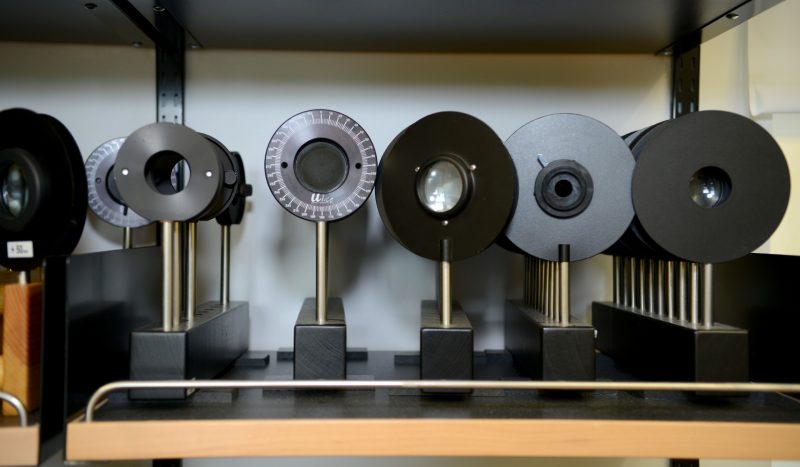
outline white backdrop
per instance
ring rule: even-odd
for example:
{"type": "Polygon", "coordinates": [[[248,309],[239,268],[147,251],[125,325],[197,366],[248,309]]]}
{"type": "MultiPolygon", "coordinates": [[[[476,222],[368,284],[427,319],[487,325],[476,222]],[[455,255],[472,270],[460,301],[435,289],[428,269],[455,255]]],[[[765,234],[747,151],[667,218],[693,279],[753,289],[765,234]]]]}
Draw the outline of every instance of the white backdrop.
{"type": "MultiPolygon", "coordinates": [[[[292,327],[303,298],[314,293],[314,225],[291,216],[276,203],[265,186],[263,161],[268,139],[284,120],[302,110],[330,107],[354,118],[368,131],[380,156],[391,139],[409,124],[430,113],[445,110],[465,111],[486,121],[503,140],[530,119],[556,112],[577,112],[595,117],[623,134],[669,117],[669,60],[663,57],[614,55],[432,55],[311,53],[252,51],[197,51],[187,54],[186,125],[214,136],[244,157],[248,180],[255,187],[243,225],[233,228],[232,298],[250,301],[252,321],[251,348],[270,349],[292,345],[292,327]]],[[[51,114],[62,120],[75,136],[85,157],[104,140],[127,134],[155,119],[154,58],[152,50],[109,47],[0,43],[0,108],[20,106],[51,114]]],[[[406,251],[389,236],[382,225],[373,197],[359,213],[331,227],[330,291],[344,298],[348,321],[348,345],[378,350],[415,350],[418,346],[419,300],[434,297],[435,264],[406,251]]],[[[476,326],[476,348],[502,348],[502,301],[521,296],[522,259],[494,246],[481,255],[453,265],[454,292],[476,326]]],[[[601,256],[574,266],[573,315],[584,316],[591,300],[610,298],[610,260],[601,256]]],[[[219,230],[214,222],[200,226],[199,291],[201,300],[217,298],[219,269],[219,230]]],[[[121,232],[103,225],[91,216],[77,253],[118,248],[121,232]]]]}

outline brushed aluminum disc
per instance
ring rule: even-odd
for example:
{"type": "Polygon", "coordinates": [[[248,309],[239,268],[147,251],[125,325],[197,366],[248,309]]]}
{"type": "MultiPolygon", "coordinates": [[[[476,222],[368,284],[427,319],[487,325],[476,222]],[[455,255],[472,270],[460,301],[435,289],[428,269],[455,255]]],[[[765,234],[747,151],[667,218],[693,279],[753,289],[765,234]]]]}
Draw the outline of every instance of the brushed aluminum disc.
{"type": "Polygon", "coordinates": [[[631,179],[634,167],[634,159],[629,148],[614,131],[602,123],[589,117],[573,114],[554,114],[531,121],[509,137],[506,144],[516,169],[518,184],[517,200],[505,235],[513,244],[526,253],[550,261],[558,260],[558,244],[570,244],[570,260],[578,261],[599,254],[616,242],[630,225],[634,212],[631,197],[631,179]],[[558,166],[568,170],[562,180],[554,179],[558,193],[554,193],[554,209],[541,201],[542,191],[537,189],[537,180],[548,169],[555,174],[559,174],[558,166]],[[588,186],[582,188],[584,198],[571,200],[580,190],[572,175],[589,180],[588,186]],[[557,210],[560,196],[573,205],[574,209],[557,210]]]}
{"type": "Polygon", "coordinates": [[[153,222],[138,214],[126,205],[115,187],[116,183],[114,177],[113,170],[119,149],[126,138],[115,138],[104,143],[94,150],[85,162],[85,166],[88,188],[88,204],[93,213],[101,220],[111,225],[122,228],[136,228],[148,225],[153,222]]]}
{"type": "Polygon", "coordinates": [[[311,221],[337,221],[350,215],[362,206],[372,192],[376,177],[377,159],[373,144],[365,130],[353,119],[339,112],[328,110],[310,110],[295,115],[282,124],[274,134],[269,142],[265,158],[265,175],[268,187],[275,198],[287,211],[300,218],[311,221]],[[304,166],[304,160],[311,161],[304,166]]]}

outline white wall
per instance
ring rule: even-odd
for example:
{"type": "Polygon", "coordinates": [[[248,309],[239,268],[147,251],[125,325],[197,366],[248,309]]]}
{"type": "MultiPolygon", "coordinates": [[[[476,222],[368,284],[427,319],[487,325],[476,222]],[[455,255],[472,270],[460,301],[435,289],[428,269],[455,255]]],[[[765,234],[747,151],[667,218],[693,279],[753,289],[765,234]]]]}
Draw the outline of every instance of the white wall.
{"type": "MultiPolygon", "coordinates": [[[[529,56],[290,53],[255,51],[200,51],[190,53],[187,62],[186,123],[195,129],[208,132],[242,154],[254,192],[243,227],[234,230],[235,249],[232,296],[249,298],[254,327],[253,347],[291,346],[292,326],[302,298],[314,294],[314,227],[284,211],[268,192],[263,175],[263,160],[268,140],[285,119],[305,109],[331,108],[345,113],[362,123],[380,155],[394,136],[411,123],[432,112],[457,109],[485,120],[503,139],[532,118],[555,112],[574,112],[592,115],[624,133],[667,118],[669,60],[651,56],[529,56]]],[[[389,237],[382,224],[373,199],[355,216],[332,226],[331,292],[343,295],[348,316],[348,345],[378,349],[414,349],[418,347],[419,299],[434,297],[434,263],[411,254],[389,237]]],[[[520,297],[521,260],[496,247],[454,267],[454,292],[478,328],[475,345],[479,348],[502,348],[502,304],[505,297],[520,297]]],[[[602,298],[610,292],[608,260],[598,258],[575,267],[575,312],[583,314],[591,298],[602,298]]],[[[214,224],[202,227],[200,243],[205,254],[199,263],[206,297],[215,297],[218,233],[214,224]]]]}
{"type": "MultiPolygon", "coordinates": [[[[399,131],[423,116],[444,109],[472,113],[487,122],[504,139],[528,120],[554,112],[579,112],[598,118],[623,134],[668,117],[669,59],[651,56],[584,56],[343,54],[200,50],[189,52],[187,60],[186,124],[216,137],[244,157],[249,181],[255,186],[243,226],[234,228],[232,297],[251,301],[252,348],[269,349],[292,345],[292,327],[302,299],[314,292],[313,226],[282,211],[264,185],[263,156],[271,134],[287,117],[310,108],[334,108],[358,120],[371,135],[379,154],[399,131]]],[[[49,113],[62,120],[73,133],[85,157],[103,141],[126,134],[155,119],[154,51],[134,48],[2,43],[0,47],[0,108],[19,106],[49,113]]],[[[349,345],[380,349],[412,350],[418,347],[419,299],[434,297],[434,264],[409,253],[390,238],[383,227],[373,200],[355,216],[332,226],[331,291],[344,297],[348,315],[349,345]]],[[[476,348],[502,348],[502,305],[505,298],[521,296],[521,259],[496,247],[454,266],[454,290],[477,327],[476,348]]],[[[573,315],[584,316],[591,300],[609,298],[609,259],[601,257],[575,265],[573,315]]],[[[200,227],[200,299],[214,299],[218,288],[218,227],[210,222],[200,227]]],[[[97,221],[91,214],[77,253],[118,248],[121,232],[97,221]]]]}

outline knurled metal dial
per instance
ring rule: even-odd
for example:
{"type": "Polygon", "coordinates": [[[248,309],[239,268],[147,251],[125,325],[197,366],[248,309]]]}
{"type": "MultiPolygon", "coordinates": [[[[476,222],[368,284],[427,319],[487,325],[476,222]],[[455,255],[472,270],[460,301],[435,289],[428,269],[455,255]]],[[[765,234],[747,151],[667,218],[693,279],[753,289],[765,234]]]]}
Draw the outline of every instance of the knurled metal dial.
{"type": "Polygon", "coordinates": [[[119,149],[124,142],[126,138],[116,138],[104,143],[94,150],[85,162],[85,166],[88,188],[88,204],[93,213],[101,220],[113,226],[124,228],[136,228],[148,225],[153,222],[143,217],[135,212],[123,203],[115,182],[113,170],[119,149]]]}
{"type": "Polygon", "coordinates": [[[265,157],[265,174],[268,187],[275,198],[287,211],[300,218],[312,221],[334,221],[347,217],[363,205],[372,192],[376,177],[377,159],[373,144],[365,130],[354,120],[346,115],[332,110],[311,110],[295,115],[281,125],[270,140],[265,157]],[[312,165],[303,165],[303,158],[314,151],[317,155],[306,158],[312,165]],[[319,164],[330,164],[332,168],[328,170],[319,164]]]}

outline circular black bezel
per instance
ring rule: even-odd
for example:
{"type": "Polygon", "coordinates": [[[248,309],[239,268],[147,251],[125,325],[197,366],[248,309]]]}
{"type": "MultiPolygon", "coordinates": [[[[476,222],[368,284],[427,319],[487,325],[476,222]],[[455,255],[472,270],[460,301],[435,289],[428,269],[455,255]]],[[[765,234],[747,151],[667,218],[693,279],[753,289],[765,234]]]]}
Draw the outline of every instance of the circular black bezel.
{"type": "Polygon", "coordinates": [[[651,239],[660,255],[701,263],[714,263],[732,260],[748,254],[767,241],[780,223],[788,205],[790,186],[788,166],[779,146],[768,132],[757,123],[733,113],[721,111],[700,111],[655,125],[633,143],[632,149],[637,161],[633,176],[632,189],[636,218],[633,227],[638,230],[638,238],[651,239]],[[717,167],[730,177],[731,189],[726,201],[712,209],[701,207],[692,200],[687,189],[687,184],[692,175],[700,169],[709,166],[717,167]]]}
{"type": "MultiPolygon", "coordinates": [[[[568,160],[558,160],[551,162],[539,172],[535,182],[534,195],[540,207],[551,216],[561,218],[569,218],[579,215],[588,207],[593,195],[593,180],[586,168],[576,161],[568,160]],[[545,191],[553,179],[564,174],[572,176],[580,188],[577,198],[568,204],[562,205],[564,199],[554,199],[545,191]]],[[[573,187],[571,193],[577,192],[573,187]]]]}
{"type": "Polygon", "coordinates": [[[87,189],[82,157],[72,135],[59,121],[50,116],[23,109],[10,109],[0,112],[0,164],[16,163],[22,170],[28,185],[28,203],[18,217],[0,212],[0,264],[12,270],[30,270],[40,265],[47,256],[69,254],[76,246],[83,230],[87,208],[87,189]],[[27,257],[8,257],[9,242],[29,242],[33,253],[27,257]]]}
{"type": "Polygon", "coordinates": [[[130,207],[143,216],[156,221],[198,221],[216,217],[233,198],[232,188],[226,191],[225,179],[228,172],[233,173],[233,167],[228,157],[229,153],[218,141],[182,125],[167,123],[154,123],[138,129],[128,137],[119,150],[114,170],[120,192],[130,207]],[[159,192],[149,181],[145,168],[152,157],[165,152],[174,152],[187,161],[192,174],[183,189],[176,193],[167,194],[159,192]]]}
{"type": "Polygon", "coordinates": [[[472,116],[458,112],[441,112],[424,117],[404,130],[392,141],[381,159],[376,186],[376,198],[380,215],[387,229],[398,242],[417,255],[430,259],[456,261],[474,256],[490,246],[502,231],[508,220],[515,194],[514,168],[503,142],[487,124],[472,116]],[[419,202],[417,186],[418,169],[443,155],[459,157],[469,169],[471,180],[471,194],[458,212],[444,219],[433,214],[419,202]]]}
{"type": "Polygon", "coordinates": [[[27,200],[26,205],[17,216],[10,213],[4,201],[0,200],[0,221],[4,228],[18,232],[26,228],[36,214],[47,190],[43,185],[44,181],[42,177],[44,169],[34,156],[24,149],[20,148],[9,148],[0,150],[0,185],[5,177],[7,171],[11,165],[17,165],[26,181],[27,200]]]}
{"type": "Polygon", "coordinates": [[[471,175],[471,172],[462,158],[456,155],[447,154],[436,157],[432,159],[422,166],[414,170],[417,174],[415,182],[417,189],[417,199],[421,206],[431,215],[438,218],[445,219],[457,215],[461,209],[465,206],[472,194],[474,181],[471,175]],[[439,212],[430,209],[423,201],[424,197],[423,188],[421,183],[427,170],[433,165],[443,161],[449,162],[455,166],[461,178],[463,189],[460,197],[458,201],[450,210],[439,212]]]}

